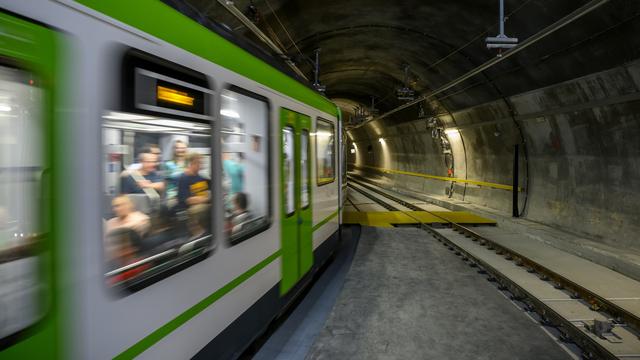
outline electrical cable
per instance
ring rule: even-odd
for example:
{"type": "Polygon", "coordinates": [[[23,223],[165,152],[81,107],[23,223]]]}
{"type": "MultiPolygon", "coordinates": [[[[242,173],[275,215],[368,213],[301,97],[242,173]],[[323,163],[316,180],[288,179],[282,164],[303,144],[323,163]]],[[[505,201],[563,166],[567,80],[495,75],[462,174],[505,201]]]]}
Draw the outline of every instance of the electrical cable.
{"type": "MultiPolygon", "coordinates": [[[[264,0],[267,6],[289,39],[300,55],[301,57],[305,58],[312,63],[311,59],[304,55],[296,43],[292,38],[290,34],[284,25],[281,21],[277,14],[272,7],[268,0],[264,0]]],[[[284,50],[287,47],[283,47],[284,50]]]]}

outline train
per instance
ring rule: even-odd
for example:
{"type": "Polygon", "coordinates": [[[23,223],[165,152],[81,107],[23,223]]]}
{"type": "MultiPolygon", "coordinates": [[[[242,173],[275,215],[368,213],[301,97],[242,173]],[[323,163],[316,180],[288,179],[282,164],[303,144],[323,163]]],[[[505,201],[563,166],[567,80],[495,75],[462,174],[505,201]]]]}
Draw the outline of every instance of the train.
{"type": "Polygon", "coordinates": [[[324,96],[247,50],[162,2],[150,0],[36,0],[24,1],[0,0],[0,359],[181,359],[185,358],[230,359],[239,357],[296,299],[338,248],[346,181],[344,162],[344,132],[339,108],[324,96]]]}

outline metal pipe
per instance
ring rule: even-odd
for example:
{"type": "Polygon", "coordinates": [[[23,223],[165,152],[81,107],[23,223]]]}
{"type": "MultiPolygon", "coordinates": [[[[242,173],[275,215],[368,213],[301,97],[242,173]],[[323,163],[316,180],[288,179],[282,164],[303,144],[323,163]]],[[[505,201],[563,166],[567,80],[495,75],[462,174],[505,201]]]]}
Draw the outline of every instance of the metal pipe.
{"type": "Polygon", "coordinates": [[[517,219],[519,216],[518,193],[519,185],[519,144],[514,144],[514,152],[513,175],[512,210],[512,216],[517,219]]]}
{"type": "Polygon", "coordinates": [[[235,6],[233,1],[227,0],[217,0],[222,6],[239,20],[263,42],[273,50],[278,56],[282,58],[289,67],[298,75],[308,81],[307,77],[283,51],[249,19],[235,6]]]}
{"type": "Polygon", "coordinates": [[[503,53],[502,57],[495,57],[456,79],[444,85],[430,93],[387,112],[376,118],[364,122],[355,128],[363,126],[369,122],[381,119],[402,110],[412,106],[422,101],[430,99],[455,86],[499,63],[514,55],[543,39],[549,35],[578,19],[610,1],[611,0],[591,0],[586,4],[535,34],[524,41],[518,46],[503,53]]]}
{"type": "Polygon", "coordinates": [[[500,35],[504,36],[504,0],[500,0],[500,7],[499,11],[500,21],[500,35]]]}
{"type": "Polygon", "coordinates": [[[314,51],[315,53],[315,64],[314,69],[315,67],[314,74],[315,78],[313,86],[318,86],[319,84],[319,56],[320,50],[319,48],[314,51]]]}

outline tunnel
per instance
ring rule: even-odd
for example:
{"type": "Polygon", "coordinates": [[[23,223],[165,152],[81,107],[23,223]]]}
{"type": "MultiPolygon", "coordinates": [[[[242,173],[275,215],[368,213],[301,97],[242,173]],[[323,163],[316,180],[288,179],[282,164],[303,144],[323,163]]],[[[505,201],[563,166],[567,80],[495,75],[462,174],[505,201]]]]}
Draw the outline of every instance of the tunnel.
{"type": "MultiPolygon", "coordinates": [[[[498,49],[487,49],[484,39],[499,32],[498,1],[403,2],[396,4],[379,1],[291,1],[235,2],[264,32],[272,35],[313,82],[315,49],[319,49],[319,82],[326,87],[326,96],[340,105],[348,136],[346,147],[349,171],[382,184],[436,199],[449,199],[481,207],[505,217],[519,218],[561,229],[575,235],[571,241],[558,239],[558,247],[573,248],[600,262],[615,263],[616,250],[639,249],[637,213],[640,146],[638,142],[639,41],[636,37],[640,7],[635,0],[619,0],[602,3],[583,1],[505,1],[505,32],[521,42],[534,39],[531,46],[442,91],[437,91],[500,55],[498,49]],[[398,99],[397,90],[407,86],[419,101],[398,99]],[[556,25],[558,29],[537,40],[540,35],[556,25]],[[596,4],[594,10],[583,14],[578,12],[596,4]],[[517,186],[517,200],[512,194],[517,186]]],[[[177,1],[173,6],[198,13],[203,21],[211,21],[254,42],[269,51],[253,33],[215,1],[177,1]]]]}
{"type": "Polygon", "coordinates": [[[640,359],[640,4],[640,0],[187,0],[0,0],[0,359],[222,359],[227,360],[420,359],[640,359]]]}

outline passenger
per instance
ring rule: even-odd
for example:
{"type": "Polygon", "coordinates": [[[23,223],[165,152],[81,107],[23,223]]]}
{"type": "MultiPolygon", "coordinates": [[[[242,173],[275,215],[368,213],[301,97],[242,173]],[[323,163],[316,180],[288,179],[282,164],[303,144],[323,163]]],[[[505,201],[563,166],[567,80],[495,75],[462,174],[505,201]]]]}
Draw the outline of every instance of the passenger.
{"type": "Polygon", "coordinates": [[[165,163],[165,166],[168,171],[168,176],[176,175],[177,178],[186,167],[187,146],[185,142],[179,139],[174,142],[174,149],[173,158],[165,163]]]}
{"type": "Polygon", "coordinates": [[[174,144],[174,149],[173,158],[165,163],[166,175],[168,180],[167,187],[167,198],[171,199],[177,196],[177,181],[184,171],[186,167],[186,162],[187,146],[184,141],[177,139],[174,144]]]}
{"type": "Polygon", "coordinates": [[[248,211],[248,197],[244,192],[239,192],[234,195],[233,201],[234,209],[230,219],[231,224],[232,234],[238,232],[242,227],[241,225],[247,222],[252,219],[252,215],[250,211],[248,211]]]}
{"type": "Polygon", "coordinates": [[[139,157],[139,162],[135,163],[132,164],[127,167],[127,171],[139,171],[142,167],[142,154],[149,153],[156,155],[160,160],[161,156],[161,150],[157,144],[151,144],[142,148],[139,154],[138,159],[139,157]]]}
{"type": "Polygon", "coordinates": [[[244,154],[239,152],[240,153],[236,153],[237,158],[233,158],[232,153],[223,153],[223,170],[230,180],[231,184],[229,190],[229,195],[244,191],[244,166],[243,162],[244,158],[244,154]]]}
{"type": "Polygon", "coordinates": [[[160,147],[156,144],[150,144],[149,147],[152,154],[156,155],[157,163],[157,171],[159,171],[163,176],[166,170],[164,163],[162,161],[162,152],[160,147]]]}
{"type": "Polygon", "coordinates": [[[129,170],[127,175],[122,180],[121,192],[125,194],[147,193],[149,196],[149,191],[153,191],[157,196],[165,190],[165,184],[161,176],[157,172],[158,160],[157,155],[150,153],[142,153],[140,157],[142,163],[140,170],[129,170]]]}
{"type": "MultiPolygon", "coordinates": [[[[109,233],[107,241],[112,244],[112,256],[108,262],[108,266],[109,270],[115,270],[133,264],[143,259],[138,254],[138,250],[134,243],[138,240],[136,232],[127,228],[120,228],[109,233]]],[[[152,266],[147,263],[122,272],[109,278],[108,282],[112,286],[132,278],[148,269],[152,266]]]]}
{"type": "Polygon", "coordinates": [[[210,194],[210,180],[198,175],[201,167],[201,155],[197,153],[191,153],[186,157],[187,167],[183,174],[178,180],[178,199],[177,210],[184,210],[192,206],[200,204],[205,204],[209,202],[210,194]]]}
{"type": "Polygon", "coordinates": [[[166,244],[169,244],[174,238],[171,223],[171,215],[168,208],[165,206],[160,206],[158,210],[152,214],[151,221],[151,226],[147,237],[143,239],[143,250],[147,251],[159,248],[166,244]]]}
{"type": "Polygon", "coordinates": [[[209,204],[197,204],[189,208],[187,212],[188,216],[189,241],[197,239],[201,237],[210,233],[209,204]]]}
{"type": "Polygon", "coordinates": [[[137,232],[139,236],[143,237],[148,232],[150,225],[149,217],[140,211],[136,211],[133,203],[129,197],[125,195],[116,196],[112,201],[112,207],[115,217],[107,221],[105,230],[107,234],[116,229],[121,228],[130,228],[137,232]]]}

